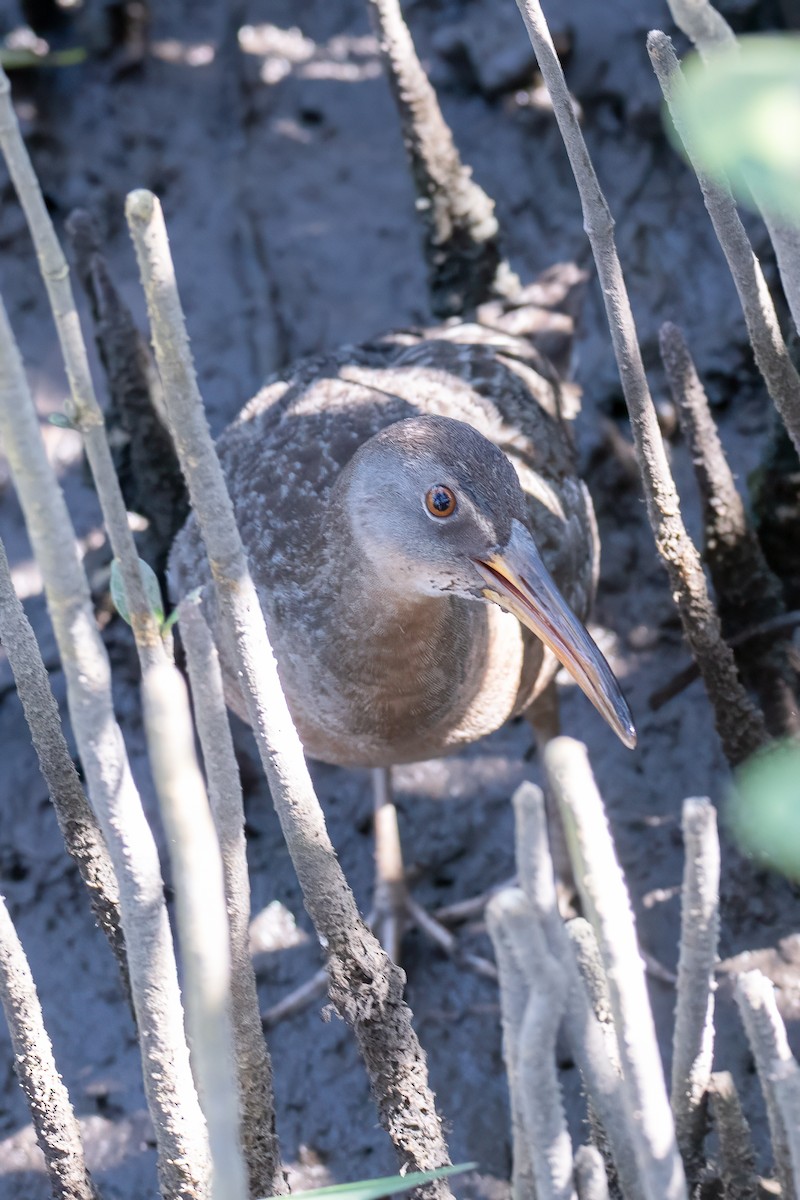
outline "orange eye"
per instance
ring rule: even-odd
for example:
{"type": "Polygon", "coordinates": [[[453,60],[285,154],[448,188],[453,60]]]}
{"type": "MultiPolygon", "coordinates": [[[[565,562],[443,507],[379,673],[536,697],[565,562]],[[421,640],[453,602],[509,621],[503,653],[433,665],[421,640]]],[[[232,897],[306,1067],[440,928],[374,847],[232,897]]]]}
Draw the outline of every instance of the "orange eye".
{"type": "Polygon", "coordinates": [[[443,485],[436,485],[427,492],[425,499],[426,507],[430,514],[438,518],[443,518],[451,516],[456,508],[456,497],[452,490],[443,485]]]}

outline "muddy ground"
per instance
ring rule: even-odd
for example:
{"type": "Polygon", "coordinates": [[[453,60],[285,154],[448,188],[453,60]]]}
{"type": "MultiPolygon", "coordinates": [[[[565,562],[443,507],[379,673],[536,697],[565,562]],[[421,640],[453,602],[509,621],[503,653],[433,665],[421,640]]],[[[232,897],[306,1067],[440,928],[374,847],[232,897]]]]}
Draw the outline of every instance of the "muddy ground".
{"type": "MultiPolygon", "coordinates": [[[[154,7],[151,48],[138,65],[117,50],[67,70],[14,77],[19,113],[51,210],[59,225],[76,204],[99,215],[116,281],[139,318],[144,308],[122,214],[126,191],[144,185],[162,197],[203,393],[214,430],[220,430],[268,374],[300,355],[428,319],[424,269],[397,121],[361,0],[165,0],[154,7]]],[[[602,420],[626,426],[597,287],[592,283],[581,327],[577,371],[584,393],[580,448],[603,532],[602,578],[594,619],[634,709],[641,739],[635,753],[625,751],[573,687],[562,687],[564,731],[587,741],[632,893],[643,948],[674,969],[682,852],[679,818],[683,798],[703,794],[722,804],[729,777],[699,683],[654,714],[647,699],[686,657],[664,574],[657,561],[638,490],[607,448],[602,420]]],[[[618,241],[655,393],[665,399],[656,360],[657,326],[667,318],[683,325],[716,407],[727,451],[742,482],[758,463],[770,405],[754,374],[736,296],[704,211],[697,183],[666,145],[643,39],[649,27],[672,29],[663,0],[565,0],[548,6],[568,52],[568,75],[617,225],[618,241]]],[[[0,880],[30,959],[59,1064],[86,1133],[89,1161],[107,1198],[154,1195],[155,1171],[134,1035],[111,960],[64,850],[4,660],[0,664],[0,880]]],[[[404,7],[464,156],[497,204],[513,265],[526,280],[559,259],[590,265],[576,194],[552,116],[541,103],[513,0],[496,0],[419,0],[404,7]]],[[[417,897],[429,907],[468,896],[512,873],[511,793],[520,780],[540,777],[525,723],[506,727],[460,757],[402,768],[396,775],[406,856],[418,871],[417,897]]],[[[480,1163],[479,1194],[502,1195],[510,1170],[509,1126],[496,986],[457,967],[415,933],[408,938],[408,994],[456,1159],[480,1163]]],[[[376,1118],[352,1038],[339,1020],[323,1021],[320,1002],[270,1033],[284,1160],[307,1165],[320,1184],[390,1172],[394,1157],[376,1118]]],[[[255,768],[247,773],[247,805],[255,913],[279,901],[261,921],[258,963],[262,1002],[269,1006],[320,964],[266,789],[255,768]]],[[[65,380],[34,259],[10,185],[1,179],[0,282],[43,418],[63,405],[65,380]]],[[[753,951],[779,984],[782,1010],[791,1020],[800,1006],[800,913],[782,888],[762,882],[727,905],[722,959],[753,951]]],[[[361,903],[368,904],[371,875],[368,775],[311,764],[336,847],[361,903]]],[[[0,1199],[39,1200],[49,1194],[4,1035],[0,1035],[0,1199]]],[[[61,701],[64,685],[16,500],[7,485],[0,495],[0,529],[61,701]]],[[[115,671],[117,710],[149,811],[155,807],[144,757],[135,658],[126,628],[114,621],[105,632],[115,671]]],[[[90,551],[102,545],[97,503],[84,475],[76,434],[44,426],[80,537],[90,551]]],[[[722,971],[716,1065],[734,1070],[762,1152],[767,1140],[763,1104],[722,971]]],[[[779,5],[743,1],[722,6],[740,29],[779,23],[779,5]]],[[[673,991],[666,983],[650,981],[665,1061],[669,1056],[673,991]]],[[[672,456],[691,528],[698,518],[688,456],[678,440],[672,456]]],[[[576,1070],[565,1060],[561,1076],[576,1135],[581,1134],[576,1070]]],[[[96,3],[93,21],[65,34],[103,50],[106,37],[96,3]]],[[[4,33],[20,22],[16,4],[0,4],[4,33]]],[[[237,727],[242,754],[255,760],[246,729],[237,727]]],[[[488,948],[480,929],[465,933],[471,947],[488,948]]]]}

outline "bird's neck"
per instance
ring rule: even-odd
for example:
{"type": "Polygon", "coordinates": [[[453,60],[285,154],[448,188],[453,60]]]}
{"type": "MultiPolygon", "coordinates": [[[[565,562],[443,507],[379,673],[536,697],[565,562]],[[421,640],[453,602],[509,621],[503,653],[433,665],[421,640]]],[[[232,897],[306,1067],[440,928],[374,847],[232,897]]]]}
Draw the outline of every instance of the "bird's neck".
{"type": "Polygon", "coordinates": [[[451,721],[464,696],[458,684],[480,669],[478,661],[486,619],[483,604],[450,596],[433,596],[409,590],[388,571],[383,575],[363,556],[351,535],[331,520],[323,527],[316,572],[304,589],[304,604],[309,605],[305,626],[312,629],[310,669],[315,676],[311,682],[320,708],[326,708],[325,724],[331,729],[340,721],[352,742],[363,737],[364,761],[378,761],[380,743],[385,743],[388,761],[425,757],[426,737],[431,736],[431,754],[441,752],[441,736],[434,736],[437,729],[451,721]]]}
{"type": "Polygon", "coordinates": [[[418,591],[397,575],[389,564],[381,571],[361,551],[349,531],[342,529],[342,521],[334,516],[324,527],[322,552],[319,558],[322,566],[311,586],[317,596],[324,596],[327,604],[326,622],[332,646],[347,646],[350,654],[375,658],[376,669],[398,669],[413,653],[430,652],[442,639],[453,639],[452,620],[454,606],[473,605],[466,601],[459,602],[448,596],[435,596],[418,591]]]}

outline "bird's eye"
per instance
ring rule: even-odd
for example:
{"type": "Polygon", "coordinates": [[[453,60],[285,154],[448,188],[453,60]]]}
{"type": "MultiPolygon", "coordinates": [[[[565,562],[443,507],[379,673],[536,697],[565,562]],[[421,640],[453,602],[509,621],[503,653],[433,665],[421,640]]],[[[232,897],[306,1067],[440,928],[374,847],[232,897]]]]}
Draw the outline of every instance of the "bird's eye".
{"type": "Polygon", "coordinates": [[[442,485],[436,485],[427,492],[425,499],[426,507],[430,514],[438,518],[450,517],[456,509],[456,497],[452,490],[442,485]]]}

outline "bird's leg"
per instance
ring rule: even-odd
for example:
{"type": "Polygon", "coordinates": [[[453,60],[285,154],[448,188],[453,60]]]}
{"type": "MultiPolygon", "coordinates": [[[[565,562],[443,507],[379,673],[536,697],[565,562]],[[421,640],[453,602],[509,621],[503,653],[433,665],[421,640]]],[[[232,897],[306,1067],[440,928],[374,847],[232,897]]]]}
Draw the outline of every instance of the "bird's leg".
{"type": "Polygon", "coordinates": [[[402,939],[407,927],[415,926],[446,953],[459,959],[478,973],[493,979],[498,978],[494,964],[478,956],[461,952],[456,939],[434,915],[429,913],[413,899],[409,892],[403,863],[396,809],[392,798],[391,768],[377,768],[372,771],[373,781],[376,876],[374,896],[374,920],[370,922],[386,952],[394,963],[399,963],[402,939]]]}
{"type": "Polygon", "coordinates": [[[408,892],[404,869],[397,814],[392,794],[391,768],[374,768],[372,772],[374,805],[375,862],[376,868],[374,902],[376,914],[375,928],[382,945],[393,962],[399,963],[402,939],[408,919],[408,892]]]}

